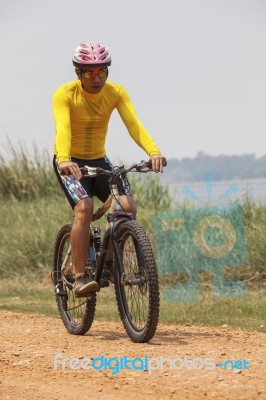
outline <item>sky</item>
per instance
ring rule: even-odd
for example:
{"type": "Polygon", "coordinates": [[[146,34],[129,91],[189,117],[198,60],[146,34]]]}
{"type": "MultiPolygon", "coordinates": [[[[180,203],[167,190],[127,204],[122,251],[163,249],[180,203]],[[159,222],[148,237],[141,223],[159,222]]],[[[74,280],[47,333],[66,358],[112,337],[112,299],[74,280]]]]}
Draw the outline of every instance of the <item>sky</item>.
{"type": "MultiPolygon", "coordinates": [[[[34,145],[53,153],[54,127],[51,100],[53,93],[60,84],[76,79],[71,59],[76,46],[82,41],[100,41],[110,49],[112,60],[108,80],[121,84],[128,91],[139,118],[163,153],[168,159],[194,157],[200,152],[212,155],[226,155],[255,154],[258,158],[266,153],[266,0],[166,0],[162,1],[146,0],[136,0],[129,2],[122,0],[103,0],[98,2],[86,0],[0,0],[0,41],[1,45],[0,104],[0,144],[2,148],[8,137],[14,146],[21,142],[30,148],[34,145]]],[[[135,162],[148,157],[131,138],[115,109],[110,122],[105,151],[111,159],[119,159],[135,162]]]]}

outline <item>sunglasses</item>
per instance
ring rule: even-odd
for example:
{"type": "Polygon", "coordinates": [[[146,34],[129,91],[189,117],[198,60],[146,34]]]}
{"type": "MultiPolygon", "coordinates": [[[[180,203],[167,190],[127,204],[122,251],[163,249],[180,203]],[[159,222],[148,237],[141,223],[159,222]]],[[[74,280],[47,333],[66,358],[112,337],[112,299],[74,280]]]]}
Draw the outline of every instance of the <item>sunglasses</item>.
{"type": "Polygon", "coordinates": [[[108,69],[106,66],[105,68],[93,71],[84,71],[86,72],[80,71],[82,72],[82,76],[86,78],[91,79],[95,77],[96,76],[100,78],[106,77],[108,69]]]}

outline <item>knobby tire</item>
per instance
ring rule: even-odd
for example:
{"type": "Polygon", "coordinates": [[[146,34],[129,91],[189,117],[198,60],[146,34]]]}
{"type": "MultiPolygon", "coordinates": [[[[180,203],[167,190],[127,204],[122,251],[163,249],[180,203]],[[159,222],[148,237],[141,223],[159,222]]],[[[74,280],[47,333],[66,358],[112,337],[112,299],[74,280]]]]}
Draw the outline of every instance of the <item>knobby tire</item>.
{"type": "Polygon", "coordinates": [[[53,278],[55,289],[56,300],[60,316],[68,332],[75,335],[83,335],[88,332],[93,322],[96,308],[96,293],[92,294],[91,298],[77,298],[70,284],[66,284],[65,279],[67,277],[67,282],[74,283],[74,278],[73,261],[71,255],[67,256],[66,255],[70,245],[70,236],[72,225],[67,224],[63,226],[58,233],[55,243],[54,252],[54,261],[53,278]],[[67,260],[64,272],[60,271],[65,258],[67,260]]]}
{"type": "Polygon", "coordinates": [[[150,341],[156,332],[159,316],[159,310],[160,302],[158,276],[153,250],[148,236],[142,227],[141,227],[134,221],[126,221],[119,224],[118,227],[119,256],[121,261],[122,270],[119,270],[119,262],[115,256],[115,288],[117,305],[123,325],[129,337],[135,342],[143,343],[150,341]]]}

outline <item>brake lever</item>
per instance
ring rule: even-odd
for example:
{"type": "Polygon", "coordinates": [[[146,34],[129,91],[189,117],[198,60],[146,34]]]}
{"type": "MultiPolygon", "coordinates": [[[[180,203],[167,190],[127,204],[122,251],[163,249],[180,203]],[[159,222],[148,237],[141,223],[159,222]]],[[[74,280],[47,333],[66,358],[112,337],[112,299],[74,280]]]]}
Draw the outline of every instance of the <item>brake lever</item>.
{"type": "Polygon", "coordinates": [[[152,166],[151,161],[146,161],[142,160],[141,163],[136,166],[136,171],[140,172],[144,172],[144,173],[148,172],[152,170],[152,166]]]}

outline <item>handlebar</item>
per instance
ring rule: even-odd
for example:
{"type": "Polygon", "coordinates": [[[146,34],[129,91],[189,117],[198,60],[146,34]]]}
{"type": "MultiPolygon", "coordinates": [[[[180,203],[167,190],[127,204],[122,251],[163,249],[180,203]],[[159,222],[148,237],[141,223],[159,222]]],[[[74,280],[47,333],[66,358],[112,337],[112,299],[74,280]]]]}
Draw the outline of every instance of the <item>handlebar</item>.
{"type": "Polygon", "coordinates": [[[113,176],[123,174],[125,174],[129,172],[135,172],[146,173],[152,171],[152,166],[151,161],[146,161],[142,160],[140,163],[131,165],[128,169],[124,168],[124,166],[119,167],[117,166],[110,170],[103,169],[99,167],[90,167],[85,165],[85,166],[80,168],[81,172],[84,177],[94,177],[100,175],[106,175],[113,176]]]}

